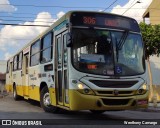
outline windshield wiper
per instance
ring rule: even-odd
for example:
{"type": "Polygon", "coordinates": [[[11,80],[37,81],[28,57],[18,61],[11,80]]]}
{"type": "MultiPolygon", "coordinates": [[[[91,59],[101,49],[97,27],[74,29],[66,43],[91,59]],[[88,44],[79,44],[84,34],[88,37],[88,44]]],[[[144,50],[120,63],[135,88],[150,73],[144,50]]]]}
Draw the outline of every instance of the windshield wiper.
{"type": "Polygon", "coordinates": [[[118,63],[119,55],[119,50],[121,50],[123,45],[124,45],[124,44],[129,32],[128,32],[126,29],[121,37],[120,41],[118,42],[116,38],[116,57],[118,63]]]}
{"type": "Polygon", "coordinates": [[[124,44],[129,32],[127,31],[129,30],[125,30],[118,44],[117,43],[118,49],[119,50],[121,50],[123,45],[124,45],[124,44]]]}

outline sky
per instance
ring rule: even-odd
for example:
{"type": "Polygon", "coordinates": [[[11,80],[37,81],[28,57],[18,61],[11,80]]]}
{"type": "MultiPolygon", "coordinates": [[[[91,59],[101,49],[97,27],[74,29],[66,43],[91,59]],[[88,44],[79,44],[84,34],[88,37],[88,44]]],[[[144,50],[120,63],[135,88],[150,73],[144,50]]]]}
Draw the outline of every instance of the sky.
{"type": "Polygon", "coordinates": [[[102,11],[114,13],[131,17],[136,19],[138,23],[142,21],[142,16],[146,9],[150,4],[153,0],[139,0],[140,2],[141,3],[136,3],[138,0],[76,0],[22,0],[0,0],[0,60],[6,60],[13,55],[23,47],[30,41],[44,31],[45,31],[46,27],[34,27],[36,26],[30,27],[19,26],[7,25],[1,25],[4,24],[11,24],[34,25],[50,25],[53,23],[63,15],[67,12],[71,10],[81,10],[98,11],[102,11]]]}

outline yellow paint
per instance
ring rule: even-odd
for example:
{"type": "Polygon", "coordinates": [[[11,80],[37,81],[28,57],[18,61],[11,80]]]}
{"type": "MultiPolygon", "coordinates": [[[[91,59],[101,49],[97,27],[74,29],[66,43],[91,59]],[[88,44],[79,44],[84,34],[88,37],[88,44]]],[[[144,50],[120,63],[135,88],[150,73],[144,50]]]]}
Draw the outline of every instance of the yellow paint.
{"type": "MultiPolygon", "coordinates": [[[[54,106],[61,105],[62,106],[69,107],[69,104],[67,103],[65,103],[65,97],[64,99],[63,97],[63,102],[58,102],[56,96],[56,92],[55,88],[49,88],[49,91],[51,100],[51,104],[54,106]],[[58,103],[58,104],[57,105],[57,103],[58,103]]],[[[67,91],[62,90],[63,94],[65,93],[63,92],[69,92],[66,90],[67,91]]],[[[64,95],[62,96],[64,97],[64,95]]]]}
{"type": "Polygon", "coordinates": [[[5,90],[6,88],[7,92],[12,92],[13,90],[13,89],[12,85],[7,85],[9,84],[5,85],[5,90]]]}
{"type": "Polygon", "coordinates": [[[29,98],[29,86],[23,86],[23,94],[24,96],[28,96],[29,98]]]}
{"type": "Polygon", "coordinates": [[[56,106],[56,97],[55,88],[49,88],[49,91],[51,100],[51,104],[54,106],[56,106]]]}
{"type": "Polygon", "coordinates": [[[17,93],[19,96],[23,96],[23,86],[19,85],[16,85],[17,93]]]}
{"type": "MultiPolygon", "coordinates": [[[[34,99],[32,100],[40,101],[40,95],[39,86],[34,86],[34,88],[31,87],[33,86],[26,86],[18,85],[17,87],[16,85],[17,93],[18,95],[24,97],[24,96],[28,96],[29,99],[34,99]]],[[[13,92],[13,86],[11,85],[5,85],[5,87],[8,93],[9,92],[13,92]]]]}
{"type": "Polygon", "coordinates": [[[39,86],[33,86],[35,87],[29,86],[29,98],[37,101],[40,101],[40,92],[39,89],[40,91],[39,86]]]}
{"type": "Polygon", "coordinates": [[[89,110],[87,109],[94,110],[117,110],[134,109],[136,107],[140,107],[145,108],[149,105],[145,104],[147,105],[135,106],[131,106],[131,103],[132,105],[134,99],[138,99],[136,100],[143,99],[148,99],[148,96],[149,92],[147,92],[147,93],[143,95],[139,95],[126,97],[110,97],[100,96],[90,95],[86,95],[82,94],[75,90],[69,90],[70,104],[70,109],[73,110],[89,110]],[[108,99],[106,98],[111,99],[131,99],[127,105],[119,105],[113,106],[115,105],[110,106],[103,104],[103,100],[102,102],[101,98],[108,99]],[[100,101],[102,105],[101,107],[98,107],[96,104],[97,101],[100,101]]]}
{"type": "MultiPolygon", "coordinates": [[[[134,100],[143,100],[148,99],[149,91],[148,91],[143,95],[135,95],[118,97],[114,96],[107,96],[103,95],[99,96],[95,95],[88,95],[84,94],[80,91],[76,90],[68,90],[69,100],[69,104],[66,104],[65,101],[63,103],[59,104],[56,103],[58,103],[56,99],[57,99],[56,95],[56,91],[55,88],[49,88],[50,97],[51,99],[51,103],[53,106],[57,106],[59,105],[67,107],[63,109],[78,110],[123,110],[128,109],[141,108],[145,108],[149,105],[148,104],[136,106],[131,106],[134,100]],[[102,98],[105,99],[131,99],[127,105],[115,105],[109,106],[104,104],[102,100],[102,98]],[[102,106],[101,107],[97,106],[97,101],[101,102],[102,106]]],[[[28,97],[29,99],[33,99],[39,101],[40,101],[40,95],[39,86],[33,86],[35,87],[29,86],[30,87],[24,86],[18,86],[17,89],[17,91],[19,95],[22,94],[22,90],[23,92],[27,92],[27,90],[29,95],[28,97]]],[[[10,85],[6,85],[6,88],[9,89],[12,87],[10,85]]],[[[24,95],[25,94],[21,95],[24,96],[24,95]]]]}

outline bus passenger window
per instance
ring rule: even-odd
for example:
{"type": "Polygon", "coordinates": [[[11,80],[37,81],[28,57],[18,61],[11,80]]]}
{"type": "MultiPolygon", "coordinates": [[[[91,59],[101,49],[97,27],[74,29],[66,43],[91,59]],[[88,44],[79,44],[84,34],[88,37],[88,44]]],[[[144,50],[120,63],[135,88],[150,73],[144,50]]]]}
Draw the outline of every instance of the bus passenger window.
{"type": "Polygon", "coordinates": [[[39,64],[40,52],[40,40],[36,42],[31,46],[31,66],[35,66],[35,65],[39,64]]]}
{"type": "Polygon", "coordinates": [[[41,55],[41,62],[44,63],[50,61],[52,58],[52,33],[49,33],[49,34],[45,36],[42,42],[42,49],[41,52],[42,50],[41,55]]]}
{"type": "Polygon", "coordinates": [[[13,65],[13,71],[17,70],[17,65],[18,67],[17,63],[18,59],[18,55],[17,54],[14,58],[13,65]]]}
{"type": "Polygon", "coordinates": [[[18,68],[18,69],[22,69],[22,51],[19,55],[18,68]]]}
{"type": "Polygon", "coordinates": [[[26,56],[26,74],[28,74],[28,56],[26,56]]]}

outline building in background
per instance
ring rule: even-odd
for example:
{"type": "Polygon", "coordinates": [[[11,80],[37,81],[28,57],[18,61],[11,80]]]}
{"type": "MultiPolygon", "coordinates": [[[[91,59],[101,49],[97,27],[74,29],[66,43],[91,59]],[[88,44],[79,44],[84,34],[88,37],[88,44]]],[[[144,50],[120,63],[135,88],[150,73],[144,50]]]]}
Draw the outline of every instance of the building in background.
{"type": "Polygon", "coordinates": [[[3,93],[5,83],[6,77],[6,72],[7,62],[3,60],[0,60],[0,92],[3,93]]]}
{"type": "Polygon", "coordinates": [[[0,73],[5,74],[6,72],[7,62],[4,60],[0,60],[0,73]]]}
{"type": "Polygon", "coordinates": [[[152,1],[149,7],[148,7],[143,15],[143,19],[146,24],[149,20],[149,23],[153,25],[158,24],[160,24],[160,0],[152,0],[152,1]]]}
{"type": "MultiPolygon", "coordinates": [[[[152,77],[153,85],[153,93],[154,93],[153,95],[157,97],[158,102],[160,102],[160,57],[155,56],[151,56],[150,58],[151,68],[152,77]]],[[[155,25],[160,24],[160,0],[152,0],[151,4],[149,6],[146,10],[144,14],[143,15],[143,21],[146,23],[150,23],[151,25],[155,25]]],[[[149,84],[149,79],[148,82],[149,84]]]]}

